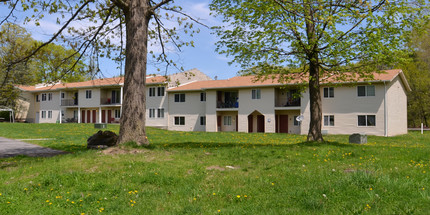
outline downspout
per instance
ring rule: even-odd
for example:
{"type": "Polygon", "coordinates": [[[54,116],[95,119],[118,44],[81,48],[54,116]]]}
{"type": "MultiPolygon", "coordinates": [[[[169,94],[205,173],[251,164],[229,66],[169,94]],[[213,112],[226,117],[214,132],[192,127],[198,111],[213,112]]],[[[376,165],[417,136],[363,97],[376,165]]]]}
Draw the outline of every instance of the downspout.
{"type": "Polygon", "coordinates": [[[386,85],[386,81],[382,82],[384,83],[384,136],[387,137],[388,135],[388,126],[387,109],[387,101],[386,103],[387,95],[386,97],[387,92],[386,85]]]}

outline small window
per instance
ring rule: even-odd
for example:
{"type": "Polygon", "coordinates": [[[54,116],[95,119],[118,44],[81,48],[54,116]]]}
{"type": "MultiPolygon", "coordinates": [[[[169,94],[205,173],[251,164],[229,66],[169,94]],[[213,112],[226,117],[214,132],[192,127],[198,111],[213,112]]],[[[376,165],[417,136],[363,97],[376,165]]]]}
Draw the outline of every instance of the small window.
{"type": "Polygon", "coordinates": [[[179,116],[174,118],[175,122],[175,125],[185,125],[185,117],[183,116],[179,116]]]}
{"type": "Polygon", "coordinates": [[[65,93],[62,92],[61,94],[61,98],[64,99],[65,97],[65,93]]]}
{"type": "Polygon", "coordinates": [[[42,96],[42,101],[46,101],[47,99],[46,93],[41,94],[42,96]]]}
{"type": "Polygon", "coordinates": [[[48,111],[48,118],[51,119],[52,119],[52,111],[48,111]]]}
{"type": "Polygon", "coordinates": [[[41,118],[46,118],[46,111],[41,111],[41,118]]]}
{"type": "Polygon", "coordinates": [[[227,126],[231,126],[232,124],[232,120],[231,116],[224,116],[224,125],[227,126]]]}
{"type": "Polygon", "coordinates": [[[86,99],[91,99],[92,97],[92,90],[86,90],[86,99]]]}
{"type": "Polygon", "coordinates": [[[327,87],[323,88],[324,99],[325,98],[334,98],[334,87],[327,87]]]}
{"type": "Polygon", "coordinates": [[[48,93],[48,101],[51,101],[52,99],[52,93],[48,93]]]}
{"type": "Polygon", "coordinates": [[[324,126],[334,126],[334,115],[325,115],[324,118],[324,126]]]}
{"type": "Polygon", "coordinates": [[[376,116],[374,115],[358,115],[358,126],[376,126],[376,116]]]}
{"type": "Polygon", "coordinates": [[[153,108],[149,109],[149,118],[155,118],[155,109],[151,109],[153,108]]]}
{"type": "Polygon", "coordinates": [[[360,97],[371,96],[375,96],[375,86],[371,85],[367,85],[369,86],[357,86],[357,96],[360,97]]]}
{"type": "Polygon", "coordinates": [[[40,102],[39,97],[39,95],[36,95],[36,102],[40,102]]]}
{"type": "Polygon", "coordinates": [[[158,89],[158,96],[164,96],[165,94],[165,87],[158,87],[157,91],[158,89]]]}
{"type": "Polygon", "coordinates": [[[115,112],[115,118],[120,118],[121,117],[121,113],[120,109],[116,109],[115,112]]]}
{"type": "Polygon", "coordinates": [[[157,113],[157,117],[160,118],[164,118],[164,108],[158,108],[157,113]]]}
{"type": "Polygon", "coordinates": [[[205,116],[201,116],[200,119],[200,125],[206,125],[206,117],[205,116]]]}
{"type": "Polygon", "coordinates": [[[185,102],[185,94],[175,94],[175,102],[185,102]]]}
{"type": "Polygon", "coordinates": [[[151,87],[150,89],[149,87],[149,97],[155,97],[155,87],[151,87]]]}
{"type": "Polygon", "coordinates": [[[293,119],[294,117],[294,126],[300,126],[300,121],[297,121],[298,116],[294,116],[293,119]]]}
{"type": "Polygon", "coordinates": [[[200,101],[206,101],[206,93],[202,92],[201,94],[200,92],[200,101]]]}
{"type": "Polygon", "coordinates": [[[253,89],[252,92],[252,99],[261,99],[261,90],[259,89],[253,89]]]}

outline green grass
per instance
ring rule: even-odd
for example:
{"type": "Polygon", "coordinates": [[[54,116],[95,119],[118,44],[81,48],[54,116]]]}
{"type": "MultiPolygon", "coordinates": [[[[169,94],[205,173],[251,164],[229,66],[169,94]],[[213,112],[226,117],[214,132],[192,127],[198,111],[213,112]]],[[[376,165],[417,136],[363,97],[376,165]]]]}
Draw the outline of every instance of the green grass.
{"type": "MultiPolygon", "coordinates": [[[[86,139],[97,130],[90,124],[16,124],[0,123],[0,136],[19,139],[40,138],[56,138],[52,140],[28,142],[72,152],[68,154],[47,158],[14,157],[0,160],[0,214],[146,214],[342,214],[427,214],[430,210],[430,166],[430,133],[411,132],[407,135],[389,138],[369,136],[367,145],[347,144],[348,136],[340,135],[326,136],[327,143],[305,143],[305,136],[280,134],[177,132],[148,128],[148,137],[153,146],[149,149],[130,146],[120,149],[127,154],[106,154],[86,149],[86,139]]],[[[109,124],[109,130],[117,132],[120,127],[109,124]]]]}

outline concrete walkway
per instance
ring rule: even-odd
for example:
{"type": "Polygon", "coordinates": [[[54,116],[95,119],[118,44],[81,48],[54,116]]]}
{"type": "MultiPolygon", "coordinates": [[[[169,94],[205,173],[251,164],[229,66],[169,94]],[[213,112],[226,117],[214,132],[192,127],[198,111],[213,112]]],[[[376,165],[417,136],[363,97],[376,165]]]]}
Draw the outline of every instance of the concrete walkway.
{"type": "Polygon", "coordinates": [[[68,152],[66,152],[43,147],[31,144],[16,140],[4,138],[5,137],[0,137],[0,158],[14,157],[15,156],[20,155],[24,155],[32,157],[45,157],[54,156],[60,154],[64,154],[68,152]]]}

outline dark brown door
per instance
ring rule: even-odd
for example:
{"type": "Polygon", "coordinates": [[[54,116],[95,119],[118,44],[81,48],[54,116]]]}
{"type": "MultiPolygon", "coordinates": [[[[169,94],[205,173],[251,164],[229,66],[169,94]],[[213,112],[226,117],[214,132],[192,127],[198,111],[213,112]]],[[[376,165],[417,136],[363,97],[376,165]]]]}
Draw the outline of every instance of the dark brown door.
{"type": "Polygon", "coordinates": [[[238,131],[238,115],[236,115],[236,131],[238,131]]]}
{"type": "Polygon", "coordinates": [[[258,115],[257,118],[257,132],[261,132],[263,133],[265,132],[264,123],[264,115],[258,115]]]}
{"type": "Polygon", "coordinates": [[[221,125],[222,117],[221,116],[217,116],[217,125],[218,131],[221,131],[221,125]]]}
{"type": "Polygon", "coordinates": [[[105,120],[106,116],[106,111],[104,110],[102,110],[102,118],[101,122],[104,123],[106,122],[106,118],[105,120]]]}
{"type": "Polygon", "coordinates": [[[279,133],[288,133],[288,115],[280,115],[279,118],[279,133]]]}
{"type": "Polygon", "coordinates": [[[108,123],[111,123],[112,122],[111,113],[113,111],[109,110],[108,111],[108,116],[107,114],[108,119],[108,123]]]}
{"type": "Polygon", "coordinates": [[[85,123],[85,110],[82,110],[82,112],[81,116],[82,114],[81,118],[81,122],[84,123],[85,123]]]}
{"type": "Polygon", "coordinates": [[[89,123],[91,123],[91,110],[87,110],[87,118],[86,122],[89,123]]]}
{"type": "Polygon", "coordinates": [[[93,119],[92,123],[96,123],[96,110],[93,110],[92,112],[93,116],[92,114],[92,121],[93,119]]]}
{"type": "Polygon", "coordinates": [[[279,115],[275,115],[275,133],[279,133],[279,115]]]}
{"type": "Polygon", "coordinates": [[[251,133],[253,132],[253,115],[248,115],[248,132],[251,133]]]}

